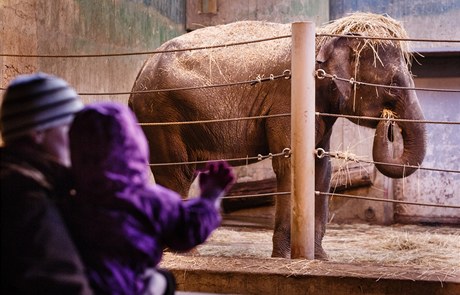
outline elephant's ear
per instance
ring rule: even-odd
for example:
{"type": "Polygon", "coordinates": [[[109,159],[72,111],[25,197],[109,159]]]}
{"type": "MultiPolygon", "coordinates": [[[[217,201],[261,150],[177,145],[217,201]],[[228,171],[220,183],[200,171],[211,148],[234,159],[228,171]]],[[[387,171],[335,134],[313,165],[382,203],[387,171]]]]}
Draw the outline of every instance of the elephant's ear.
{"type": "Polygon", "coordinates": [[[332,56],[334,49],[335,45],[337,42],[339,38],[335,37],[331,38],[329,38],[320,48],[316,56],[316,62],[320,64],[324,63],[332,56]]]}
{"type": "MultiPolygon", "coordinates": [[[[327,73],[341,78],[350,79],[355,75],[352,71],[354,67],[352,57],[352,49],[356,44],[356,39],[341,37],[333,37],[326,41],[320,48],[316,57],[316,62],[321,66],[321,64],[328,62],[324,67],[327,73]]],[[[353,88],[352,84],[347,81],[343,81],[335,79],[334,83],[344,99],[348,100],[351,96],[353,88]]],[[[360,35],[353,33],[348,33],[345,35],[360,35]]]]}

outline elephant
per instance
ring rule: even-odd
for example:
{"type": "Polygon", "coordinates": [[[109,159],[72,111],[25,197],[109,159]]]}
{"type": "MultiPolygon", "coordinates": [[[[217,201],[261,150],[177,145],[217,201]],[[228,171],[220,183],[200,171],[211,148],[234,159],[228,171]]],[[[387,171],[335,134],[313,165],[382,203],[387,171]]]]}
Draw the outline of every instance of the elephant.
{"type": "MultiPolygon", "coordinates": [[[[200,124],[142,125],[149,142],[151,163],[187,163],[182,165],[151,166],[156,182],[186,196],[201,161],[244,157],[280,152],[290,147],[290,116],[269,116],[290,112],[291,81],[287,79],[260,79],[278,75],[291,68],[291,38],[270,38],[276,36],[289,36],[291,25],[259,21],[240,21],[228,24],[202,28],[167,41],[157,50],[166,52],[148,57],[137,76],[128,103],[141,123],[195,121],[260,116],[251,120],[220,121],[200,124]],[[192,50],[187,49],[255,40],[269,38],[263,42],[192,50]],[[259,79],[260,83],[231,85],[218,87],[204,86],[259,79]],[[167,89],[170,91],[151,91],[167,89]]],[[[407,49],[402,41],[379,41],[355,38],[351,35],[370,36],[384,32],[389,37],[405,37],[405,31],[397,21],[386,16],[356,13],[335,21],[335,25],[344,20],[358,25],[346,26],[345,36],[316,37],[316,68],[337,76],[375,84],[412,87],[414,83],[409,68],[407,49]]],[[[316,79],[316,112],[380,118],[386,110],[403,119],[423,120],[424,116],[415,91],[407,89],[391,89],[351,83],[338,79],[316,79]]],[[[410,175],[415,170],[406,165],[421,165],[426,149],[426,132],[423,124],[400,122],[391,125],[386,121],[350,118],[353,123],[376,129],[373,146],[373,158],[379,171],[393,179],[410,175]],[[392,138],[390,130],[402,134],[404,149],[399,155],[394,155],[390,147],[392,138]]],[[[272,257],[290,257],[290,198],[280,194],[276,198],[272,257]]],[[[315,209],[315,259],[328,259],[322,245],[328,214],[328,196],[316,196],[315,209]]],[[[291,190],[290,158],[273,156],[272,165],[277,181],[277,192],[286,192],[291,190]]],[[[315,147],[329,151],[332,127],[337,118],[328,116],[317,116],[315,147]]],[[[315,191],[330,192],[331,160],[325,157],[315,159],[315,191]]],[[[247,161],[235,161],[233,165],[245,165],[247,161]]],[[[318,32],[326,32],[319,27],[318,32]]]]}

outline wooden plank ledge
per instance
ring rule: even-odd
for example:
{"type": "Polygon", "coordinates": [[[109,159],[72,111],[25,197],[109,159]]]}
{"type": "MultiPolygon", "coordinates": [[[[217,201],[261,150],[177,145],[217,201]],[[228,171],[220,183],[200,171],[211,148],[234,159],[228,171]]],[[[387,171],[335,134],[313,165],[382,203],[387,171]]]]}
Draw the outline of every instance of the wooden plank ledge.
{"type": "Polygon", "coordinates": [[[427,271],[421,268],[407,268],[361,264],[346,264],[314,260],[293,260],[277,258],[265,258],[267,259],[200,256],[191,256],[169,253],[165,253],[161,266],[170,270],[175,274],[179,291],[218,293],[223,294],[342,294],[412,294],[416,295],[427,294],[460,294],[460,270],[448,274],[431,270],[427,271]]]}

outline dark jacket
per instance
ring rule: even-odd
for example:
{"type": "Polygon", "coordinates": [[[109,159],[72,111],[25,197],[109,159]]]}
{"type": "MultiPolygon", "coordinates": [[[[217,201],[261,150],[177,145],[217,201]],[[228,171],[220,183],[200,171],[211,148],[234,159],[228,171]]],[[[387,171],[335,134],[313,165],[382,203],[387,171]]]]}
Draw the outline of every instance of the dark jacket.
{"type": "Polygon", "coordinates": [[[180,251],[190,249],[203,242],[220,223],[221,217],[213,201],[200,198],[185,201],[176,193],[159,185],[149,185],[148,147],[146,139],[134,116],[126,106],[111,104],[94,104],[87,106],[86,110],[76,116],[70,131],[70,140],[72,163],[77,192],[76,196],[68,207],[66,217],[89,274],[90,281],[95,291],[102,294],[142,294],[149,279],[144,276],[145,269],[156,267],[160,261],[165,247],[180,251]]]}
{"type": "Polygon", "coordinates": [[[1,294],[91,294],[80,258],[54,203],[55,200],[69,194],[69,171],[61,165],[46,157],[34,147],[29,147],[18,149],[0,148],[1,164],[0,183],[1,196],[1,294]]]}

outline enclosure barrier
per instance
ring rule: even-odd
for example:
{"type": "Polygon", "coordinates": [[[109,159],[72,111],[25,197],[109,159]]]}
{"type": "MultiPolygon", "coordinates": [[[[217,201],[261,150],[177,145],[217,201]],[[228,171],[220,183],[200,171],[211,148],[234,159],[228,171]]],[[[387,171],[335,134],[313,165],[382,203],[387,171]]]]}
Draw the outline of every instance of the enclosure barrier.
{"type": "MultiPolygon", "coordinates": [[[[447,205],[430,203],[412,202],[342,194],[315,191],[307,192],[305,187],[314,188],[311,184],[311,178],[314,185],[314,165],[313,168],[313,176],[311,170],[306,177],[293,177],[293,179],[308,179],[310,184],[293,182],[292,191],[294,195],[293,198],[297,201],[293,208],[293,216],[300,217],[292,223],[292,228],[297,234],[292,236],[295,244],[292,248],[294,256],[312,258],[311,243],[315,240],[311,236],[311,222],[306,234],[297,228],[304,223],[302,218],[311,214],[308,208],[314,208],[312,201],[298,200],[297,194],[312,196],[333,196],[349,198],[424,206],[428,206],[460,209],[460,205],[447,205]],[[304,242],[309,246],[297,246],[304,242]],[[304,186],[297,190],[297,185],[304,186]]],[[[304,23],[293,23],[293,35],[276,36],[276,37],[202,47],[169,50],[103,54],[57,55],[29,54],[31,55],[0,53],[0,56],[9,57],[70,58],[97,57],[118,57],[122,56],[159,54],[182,51],[203,50],[215,48],[223,48],[260,42],[264,42],[284,38],[293,38],[293,51],[295,51],[296,36],[297,30],[314,37],[314,28],[304,28],[304,23]]],[[[343,152],[331,152],[309,146],[306,152],[293,144],[293,151],[288,147],[279,153],[242,158],[223,159],[230,162],[234,161],[255,159],[260,160],[281,156],[287,158],[293,156],[293,169],[307,164],[295,164],[299,159],[300,154],[313,157],[313,152],[318,157],[333,157],[348,161],[387,165],[396,165],[387,163],[379,163],[372,161],[359,160],[353,155],[343,152]]],[[[98,93],[94,92],[78,93],[82,95],[121,95],[154,92],[163,92],[177,90],[191,90],[218,87],[227,87],[245,84],[254,85],[258,83],[267,82],[282,78],[287,79],[291,78],[291,70],[285,70],[282,74],[259,77],[253,80],[230,83],[170,89],[161,89],[132,92],[131,91],[98,93]]],[[[347,82],[355,86],[360,85],[422,91],[449,92],[460,92],[460,89],[442,89],[383,85],[356,81],[352,78],[339,77],[332,73],[327,73],[321,69],[315,72],[316,79],[335,79],[347,82]]],[[[307,117],[310,120],[316,116],[328,116],[372,120],[386,120],[391,122],[406,121],[424,124],[441,124],[460,125],[460,122],[424,120],[409,120],[393,118],[380,118],[322,113],[314,112],[314,102],[313,106],[309,105],[306,111],[307,117]]],[[[294,122],[292,130],[299,120],[295,119],[304,112],[293,112],[291,113],[261,116],[180,122],[144,123],[140,125],[201,124],[241,120],[249,120],[274,117],[291,116],[291,121],[294,122]]],[[[401,41],[460,43],[460,40],[446,40],[411,38],[389,38],[331,34],[316,34],[316,36],[326,36],[365,39],[375,39],[401,41]]],[[[150,164],[150,166],[180,165],[205,163],[210,161],[195,161],[191,162],[171,163],[160,163],[150,164]]],[[[439,171],[453,173],[460,173],[460,171],[446,169],[409,166],[405,166],[422,170],[439,171]]],[[[234,196],[239,198],[246,197],[277,195],[291,195],[291,192],[279,192],[274,193],[240,196],[234,196]]],[[[313,77],[313,70],[299,69],[303,72],[300,76],[313,77]]],[[[297,70],[293,64],[292,69],[293,88],[297,78],[297,70]]],[[[310,135],[301,135],[301,140],[308,141],[310,135]]],[[[293,131],[291,139],[299,139],[299,135],[293,131]]],[[[311,79],[307,85],[314,85],[314,78],[311,79]]],[[[313,46],[313,50],[304,50],[310,53],[315,51],[313,46]]],[[[314,69],[314,55],[312,64],[314,69]]],[[[293,89],[293,96],[296,90],[293,89]]],[[[2,86],[1,90],[6,90],[2,86]]]]}

